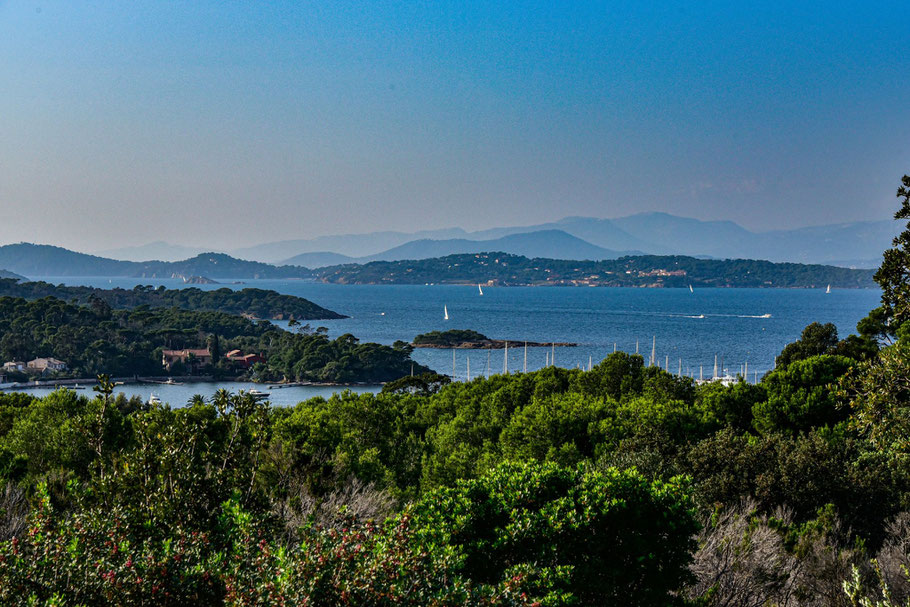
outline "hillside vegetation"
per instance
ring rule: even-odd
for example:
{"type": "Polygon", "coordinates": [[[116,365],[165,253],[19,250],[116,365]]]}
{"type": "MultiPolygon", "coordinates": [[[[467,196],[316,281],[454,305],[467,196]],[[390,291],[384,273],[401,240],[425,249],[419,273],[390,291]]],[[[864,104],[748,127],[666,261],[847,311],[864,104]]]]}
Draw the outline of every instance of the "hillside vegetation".
{"type": "Polygon", "coordinates": [[[103,289],[91,287],[55,285],[45,282],[27,282],[0,278],[0,296],[18,297],[30,300],[52,297],[66,301],[87,304],[99,299],[114,309],[132,309],[140,306],[159,307],[175,307],[194,311],[205,310],[252,316],[257,318],[278,319],[316,320],[345,318],[345,316],[322,307],[304,298],[281,294],[275,291],[252,288],[237,290],[222,288],[215,290],[202,290],[198,288],[170,289],[163,287],[137,286],[132,289],[103,289]]]}
{"type": "Polygon", "coordinates": [[[358,382],[378,383],[395,380],[416,370],[419,374],[428,370],[410,359],[410,348],[403,344],[393,347],[361,342],[349,333],[331,341],[324,330],[303,326],[297,331],[284,331],[266,321],[256,321],[223,312],[142,306],[127,310],[114,310],[101,299],[95,299],[85,306],[72,304],[50,297],[30,301],[20,298],[0,297],[0,360],[25,361],[38,357],[54,357],[67,363],[69,369],[57,377],[91,377],[102,373],[120,377],[165,375],[161,350],[202,349],[212,356],[211,364],[198,365],[179,363],[170,369],[171,374],[232,375],[238,374],[223,354],[234,349],[262,355],[266,360],[246,372],[250,379],[266,381],[289,380],[343,383],[358,382]]]}
{"type": "Polygon", "coordinates": [[[493,283],[505,286],[596,286],[619,287],[738,287],[824,288],[828,285],[838,288],[870,288],[875,286],[872,270],[857,270],[831,266],[778,263],[754,260],[712,260],[675,256],[639,256],[600,261],[572,261],[523,257],[501,253],[449,255],[441,258],[335,266],[313,271],[324,282],[351,284],[415,284],[436,283],[447,284],[493,283]]]}

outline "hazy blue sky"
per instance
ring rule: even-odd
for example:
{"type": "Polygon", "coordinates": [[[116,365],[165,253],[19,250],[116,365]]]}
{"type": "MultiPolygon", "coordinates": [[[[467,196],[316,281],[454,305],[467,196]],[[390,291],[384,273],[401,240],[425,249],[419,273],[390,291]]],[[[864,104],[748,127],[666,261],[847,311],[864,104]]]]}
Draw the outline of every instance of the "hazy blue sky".
{"type": "Polygon", "coordinates": [[[223,247],[332,233],[459,226],[469,229],[540,222],[571,215],[610,217],[655,209],[698,218],[732,219],[751,229],[763,229],[889,217],[900,176],[910,172],[910,95],[909,2],[552,2],[204,2],[200,1],[0,2],[0,243],[32,240],[88,250],[159,240],[223,247]]]}

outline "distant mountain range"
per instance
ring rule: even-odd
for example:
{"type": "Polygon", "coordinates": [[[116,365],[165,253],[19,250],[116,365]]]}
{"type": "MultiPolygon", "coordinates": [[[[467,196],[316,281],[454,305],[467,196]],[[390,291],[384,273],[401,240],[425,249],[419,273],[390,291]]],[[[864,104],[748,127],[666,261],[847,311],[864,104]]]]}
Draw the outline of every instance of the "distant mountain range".
{"type": "Polygon", "coordinates": [[[0,246],[0,267],[31,277],[52,276],[120,276],[158,278],[203,276],[211,278],[306,278],[313,274],[307,269],[291,266],[276,266],[260,262],[240,260],[222,253],[205,253],[192,258],[176,262],[153,261],[145,262],[121,261],[75,252],[56,246],[20,243],[11,245],[0,246]]]}
{"type": "Polygon", "coordinates": [[[181,261],[213,250],[209,248],[193,247],[171,244],[163,241],[157,241],[143,245],[98,251],[97,255],[108,258],[136,262],[152,260],[169,261],[181,261]]]}
{"type": "Polygon", "coordinates": [[[0,269],[0,279],[14,279],[23,281],[28,279],[23,276],[6,270],[0,269]]]}
{"type": "Polygon", "coordinates": [[[597,246],[561,230],[552,229],[510,235],[488,240],[471,240],[462,238],[441,240],[427,239],[414,240],[374,255],[355,258],[333,253],[306,253],[284,260],[284,264],[305,266],[315,268],[348,263],[368,263],[374,261],[421,260],[452,255],[496,251],[522,256],[558,259],[591,260],[615,259],[625,255],[641,254],[641,251],[617,251],[597,246]]]}
{"type": "MultiPolygon", "coordinates": [[[[629,253],[696,256],[724,259],[744,258],[786,262],[833,264],[850,267],[872,268],[879,266],[882,251],[887,248],[900,229],[900,223],[890,220],[858,222],[754,233],[731,221],[706,221],[660,213],[643,213],[626,217],[607,219],[568,217],[555,222],[526,226],[502,227],[470,232],[457,228],[411,232],[384,232],[328,236],[305,240],[287,240],[227,251],[234,257],[269,263],[291,262],[309,267],[320,267],[339,264],[431,258],[450,254],[498,251],[519,255],[560,259],[609,259],[629,253]]],[[[153,258],[172,261],[198,254],[200,250],[158,242],[138,247],[108,251],[107,256],[135,261],[153,258]]]]}

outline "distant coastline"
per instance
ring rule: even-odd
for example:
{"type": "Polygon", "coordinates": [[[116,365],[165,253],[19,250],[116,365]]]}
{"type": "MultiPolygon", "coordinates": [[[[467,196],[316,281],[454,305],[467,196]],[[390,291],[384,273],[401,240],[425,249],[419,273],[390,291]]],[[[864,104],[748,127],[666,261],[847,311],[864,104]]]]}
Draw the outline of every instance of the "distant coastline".
{"type": "Polygon", "coordinates": [[[633,256],[601,261],[580,261],[531,258],[501,253],[483,253],[456,255],[432,259],[386,262],[373,262],[363,265],[348,265],[324,268],[319,271],[319,277],[323,282],[341,284],[436,284],[498,286],[549,286],[671,288],[824,288],[852,289],[875,288],[874,270],[852,269],[834,266],[785,263],[743,259],[718,260],[679,256],[633,256]]]}
{"type": "Polygon", "coordinates": [[[306,267],[240,260],[224,254],[207,253],[180,262],[125,262],[78,253],[58,247],[21,243],[0,247],[0,267],[9,272],[33,277],[48,276],[86,276],[147,278],[212,277],[206,280],[281,279],[303,279],[335,284],[479,284],[483,286],[577,286],[600,287],[687,288],[832,288],[842,289],[875,288],[874,269],[854,269],[828,265],[774,262],[754,259],[713,259],[676,255],[633,255],[597,261],[529,257],[501,252],[466,253],[423,259],[344,264],[312,269],[306,267]]]}

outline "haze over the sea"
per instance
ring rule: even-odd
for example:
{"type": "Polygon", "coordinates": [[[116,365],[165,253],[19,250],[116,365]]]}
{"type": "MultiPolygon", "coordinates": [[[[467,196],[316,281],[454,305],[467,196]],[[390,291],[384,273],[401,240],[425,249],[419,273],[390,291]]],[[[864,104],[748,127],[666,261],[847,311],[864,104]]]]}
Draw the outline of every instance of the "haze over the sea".
{"type": "Polygon", "coordinates": [[[591,2],[406,3],[374,2],[167,3],[139,0],[132,2],[0,2],[0,202],[0,242],[40,242],[93,251],[159,240],[225,250],[275,240],[387,229],[414,230],[457,226],[469,229],[546,222],[570,215],[614,217],[642,211],[661,211],[703,219],[731,219],[754,230],[887,218],[894,209],[894,183],[910,163],[906,142],[910,117],[910,57],[905,42],[910,2],[619,3],[591,2]]]}

